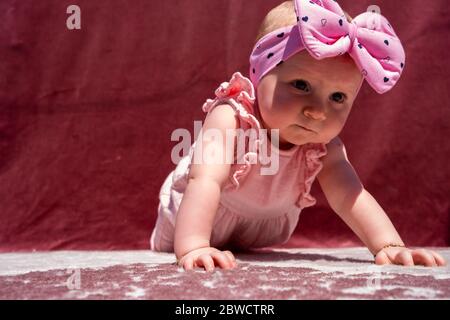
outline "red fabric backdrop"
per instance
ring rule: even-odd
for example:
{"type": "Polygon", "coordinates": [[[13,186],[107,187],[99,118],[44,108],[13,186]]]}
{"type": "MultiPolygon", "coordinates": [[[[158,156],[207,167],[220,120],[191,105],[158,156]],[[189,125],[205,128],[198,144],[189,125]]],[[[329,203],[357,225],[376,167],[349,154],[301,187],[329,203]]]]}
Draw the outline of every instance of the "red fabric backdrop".
{"type": "MultiPolygon", "coordinates": [[[[201,107],[205,99],[213,97],[214,89],[238,70],[247,75],[248,59],[259,24],[269,9],[281,1],[275,0],[200,0],[166,1],[12,0],[2,0],[0,6],[0,251],[62,249],[148,249],[148,239],[156,217],[158,191],[165,177],[174,167],[170,159],[171,148],[177,143],[169,140],[175,128],[186,128],[193,132],[193,120],[205,120],[201,107]],[[81,7],[81,30],[66,29],[67,7],[75,3],[81,7]]],[[[395,90],[379,96],[365,83],[342,135],[352,162],[365,186],[385,209],[408,245],[449,245],[449,120],[450,116],[448,75],[450,70],[448,58],[449,8],[447,0],[416,0],[400,1],[376,1],[403,41],[407,54],[406,67],[402,78],[395,90]]],[[[329,208],[316,181],[312,193],[320,201],[314,206],[303,211],[297,231],[288,246],[339,246],[362,245],[359,241],[329,208]]],[[[364,11],[372,1],[341,0],[340,4],[352,17],[364,11]]]]}

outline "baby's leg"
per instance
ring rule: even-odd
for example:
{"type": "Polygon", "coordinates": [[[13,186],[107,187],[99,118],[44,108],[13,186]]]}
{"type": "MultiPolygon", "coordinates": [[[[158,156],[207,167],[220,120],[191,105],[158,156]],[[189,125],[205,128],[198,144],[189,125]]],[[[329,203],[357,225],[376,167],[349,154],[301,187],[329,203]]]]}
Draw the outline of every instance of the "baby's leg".
{"type": "Polygon", "coordinates": [[[160,202],[159,206],[158,211],[159,212],[158,217],[150,238],[150,246],[151,250],[159,252],[174,252],[174,228],[162,211],[164,209],[160,202]]]}

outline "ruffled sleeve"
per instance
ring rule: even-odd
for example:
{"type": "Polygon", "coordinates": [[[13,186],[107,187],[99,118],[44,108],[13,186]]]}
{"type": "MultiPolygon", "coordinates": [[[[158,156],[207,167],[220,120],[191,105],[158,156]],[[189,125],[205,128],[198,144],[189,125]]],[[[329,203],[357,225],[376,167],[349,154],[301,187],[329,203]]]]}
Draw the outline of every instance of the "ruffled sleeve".
{"type": "Polygon", "coordinates": [[[232,99],[243,107],[238,110],[243,116],[247,117],[248,114],[254,114],[255,91],[253,85],[249,79],[243,76],[240,72],[235,72],[229,82],[223,82],[215,91],[216,98],[212,99],[207,99],[202,108],[204,112],[209,112],[216,106],[225,102],[228,102],[232,99]]]}
{"type": "MultiPolygon", "coordinates": [[[[255,94],[255,90],[250,80],[242,75],[240,72],[235,72],[229,82],[223,82],[215,91],[216,98],[212,99],[207,99],[202,108],[204,112],[209,113],[216,106],[226,103],[232,106],[240,120],[241,128],[245,130],[252,128],[256,129],[257,134],[259,135],[261,126],[259,122],[254,115],[255,94]]],[[[261,140],[258,135],[253,141],[254,145],[250,147],[246,147],[246,153],[242,155],[242,159],[238,159],[237,163],[237,167],[231,178],[233,184],[237,189],[239,186],[239,180],[246,176],[250,170],[252,163],[256,163],[258,147],[261,143],[261,140]]],[[[243,134],[240,130],[237,134],[243,134]]]]}
{"type": "Polygon", "coordinates": [[[318,173],[319,173],[323,166],[322,160],[320,158],[327,154],[327,149],[325,144],[310,143],[302,146],[303,158],[303,177],[302,185],[303,187],[297,202],[297,206],[303,208],[312,206],[316,204],[316,200],[310,193],[312,185],[318,173]]]}

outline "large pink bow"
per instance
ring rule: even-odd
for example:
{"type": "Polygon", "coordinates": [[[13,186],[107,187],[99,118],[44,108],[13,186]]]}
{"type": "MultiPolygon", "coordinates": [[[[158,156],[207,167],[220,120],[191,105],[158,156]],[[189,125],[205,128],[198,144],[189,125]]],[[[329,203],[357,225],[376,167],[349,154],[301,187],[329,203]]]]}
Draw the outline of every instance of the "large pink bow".
{"type": "Polygon", "coordinates": [[[375,12],[366,12],[356,16],[350,24],[347,20],[345,14],[337,2],[333,0],[294,0],[298,30],[283,28],[274,31],[264,37],[256,44],[250,60],[251,64],[250,75],[255,86],[263,76],[269,71],[297,52],[306,48],[313,58],[320,59],[337,56],[348,52],[353,59],[366,80],[374,90],[381,94],[390,90],[398,81],[405,65],[405,54],[402,44],[388,20],[380,14],[375,12]],[[292,37],[301,39],[293,41],[292,37]]]}

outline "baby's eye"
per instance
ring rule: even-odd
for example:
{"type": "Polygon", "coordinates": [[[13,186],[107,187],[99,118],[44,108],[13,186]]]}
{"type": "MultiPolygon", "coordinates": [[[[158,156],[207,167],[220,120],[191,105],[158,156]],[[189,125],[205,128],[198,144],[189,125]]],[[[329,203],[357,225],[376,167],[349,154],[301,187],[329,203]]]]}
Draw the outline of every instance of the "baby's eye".
{"type": "Polygon", "coordinates": [[[346,95],[344,93],[338,92],[336,92],[331,95],[331,100],[332,100],[338,103],[344,103],[345,99],[346,99],[346,95]]]}
{"type": "Polygon", "coordinates": [[[310,91],[309,86],[307,82],[303,80],[297,80],[293,82],[293,86],[296,88],[306,92],[308,92],[310,91]]]}

